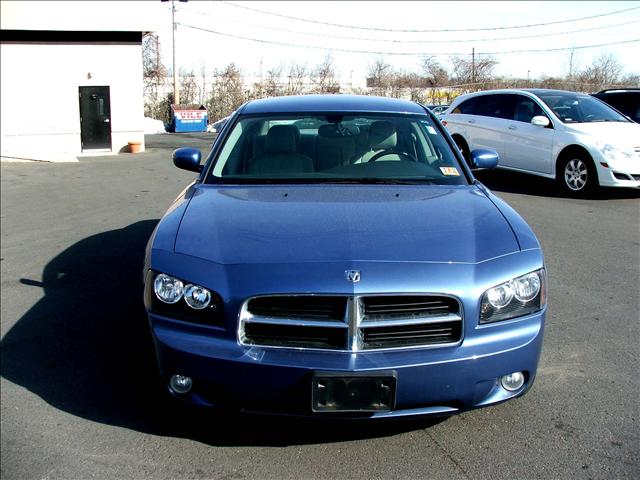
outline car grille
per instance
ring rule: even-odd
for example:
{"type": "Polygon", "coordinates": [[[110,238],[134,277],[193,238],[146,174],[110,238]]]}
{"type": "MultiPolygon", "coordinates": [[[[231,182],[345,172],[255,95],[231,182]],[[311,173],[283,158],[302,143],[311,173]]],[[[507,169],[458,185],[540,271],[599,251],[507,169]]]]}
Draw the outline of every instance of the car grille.
{"type": "Polygon", "coordinates": [[[455,344],[461,340],[463,319],[459,302],[452,297],[429,295],[386,295],[340,296],[284,295],[251,298],[243,305],[240,316],[239,335],[240,342],[245,345],[354,351],[431,346],[439,346],[455,344]]]}
{"type": "Polygon", "coordinates": [[[260,297],[249,300],[248,310],[254,315],[264,317],[287,318],[297,318],[335,320],[343,320],[347,301],[346,297],[310,296],[293,296],[285,297],[275,296],[273,297],[260,297]]]}

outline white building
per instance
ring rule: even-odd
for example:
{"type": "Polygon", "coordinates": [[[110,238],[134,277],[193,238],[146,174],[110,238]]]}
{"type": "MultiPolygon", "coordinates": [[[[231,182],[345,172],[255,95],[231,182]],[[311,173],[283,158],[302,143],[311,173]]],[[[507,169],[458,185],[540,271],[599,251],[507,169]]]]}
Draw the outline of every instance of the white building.
{"type": "Polygon", "coordinates": [[[146,2],[2,1],[0,5],[1,40],[0,45],[0,111],[1,115],[0,154],[5,157],[41,159],[49,160],[67,158],[96,151],[117,153],[127,149],[129,141],[140,141],[144,150],[144,119],[141,40],[144,31],[152,30],[144,25],[153,26],[147,15],[142,14],[146,2]]]}

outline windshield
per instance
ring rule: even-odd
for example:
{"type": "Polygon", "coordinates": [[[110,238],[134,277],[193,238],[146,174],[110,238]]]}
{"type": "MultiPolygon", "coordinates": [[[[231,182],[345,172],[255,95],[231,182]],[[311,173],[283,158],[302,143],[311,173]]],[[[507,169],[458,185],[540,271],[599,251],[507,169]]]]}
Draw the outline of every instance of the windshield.
{"type": "Polygon", "coordinates": [[[451,185],[468,183],[451,148],[430,117],[418,115],[379,115],[299,114],[295,115],[249,116],[241,117],[230,132],[207,180],[211,183],[428,183],[451,185]]]}
{"type": "Polygon", "coordinates": [[[615,122],[630,122],[626,118],[607,105],[587,95],[582,95],[567,93],[547,93],[537,95],[555,114],[563,123],[615,122]]]}

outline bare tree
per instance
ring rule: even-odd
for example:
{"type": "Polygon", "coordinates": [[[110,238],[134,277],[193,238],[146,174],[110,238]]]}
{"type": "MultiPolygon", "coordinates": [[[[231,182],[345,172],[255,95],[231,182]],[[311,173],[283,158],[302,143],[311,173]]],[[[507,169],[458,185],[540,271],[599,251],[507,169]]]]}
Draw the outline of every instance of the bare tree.
{"type": "Polygon", "coordinates": [[[310,78],[314,91],[318,93],[339,93],[340,88],[335,69],[332,56],[331,55],[327,55],[324,60],[313,69],[311,73],[310,78]]]}
{"type": "Polygon", "coordinates": [[[266,74],[266,78],[263,82],[263,92],[264,96],[270,97],[277,96],[281,95],[283,91],[282,84],[282,76],[284,68],[282,64],[278,65],[278,66],[268,69],[266,74]]]}
{"type": "Polygon", "coordinates": [[[492,57],[484,55],[478,55],[475,59],[471,59],[460,57],[451,57],[452,69],[452,80],[456,83],[461,84],[480,83],[488,82],[494,80],[494,71],[495,67],[499,62],[492,57]]]}
{"type": "Polygon", "coordinates": [[[624,77],[620,80],[620,84],[625,86],[636,87],[640,87],[640,74],[636,73],[628,73],[624,75],[624,77]]]}
{"type": "Polygon", "coordinates": [[[372,95],[386,96],[391,86],[392,80],[395,73],[391,65],[385,62],[382,58],[378,58],[373,64],[368,67],[367,82],[367,87],[370,87],[372,95]]]}
{"type": "Polygon", "coordinates": [[[610,53],[603,53],[594,59],[591,65],[587,66],[584,70],[580,72],[579,77],[580,82],[591,84],[600,88],[604,88],[608,86],[613,86],[619,81],[623,70],[623,66],[614,54],[610,53]]]}
{"type": "Polygon", "coordinates": [[[160,98],[160,87],[165,81],[167,74],[167,70],[160,60],[160,47],[157,35],[149,34],[143,37],[142,44],[143,82],[144,106],[144,112],[145,116],[162,120],[166,122],[168,118],[162,104],[163,99],[160,98]]]}
{"type": "Polygon", "coordinates": [[[187,105],[190,104],[195,104],[197,100],[199,92],[199,86],[193,70],[187,71],[181,70],[179,77],[179,95],[181,104],[187,105]]]}
{"type": "Polygon", "coordinates": [[[425,56],[421,62],[421,69],[429,85],[435,87],[447,85],[449,78],[449,73],[437,60],[434,56],[425,56]]]}
{"type": "Polygon", "coordinates": [[[207,104],[210,119],[214,121],[229,115],[241,105],[247,98],[245,88],[240,69],[233,63],[231,63],[223,69],[215,72],[215,78],[213,85],[212,92],[207,104]]]}
{"type": "Polygon", "coordinates": [[[305,81],[308,75],[308,69],[306,65],[296,64],[298,63],[294,63],[289,66],[288,73],[288,79],[287,86],[285,91],[286,95],[298,95],[304,92],[305,88],[305,81]]]}

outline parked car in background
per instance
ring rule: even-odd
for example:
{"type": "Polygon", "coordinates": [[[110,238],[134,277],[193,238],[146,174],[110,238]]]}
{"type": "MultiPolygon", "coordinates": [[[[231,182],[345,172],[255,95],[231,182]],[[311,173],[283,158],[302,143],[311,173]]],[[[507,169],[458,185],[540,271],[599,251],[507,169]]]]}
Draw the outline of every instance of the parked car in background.
{"type": "Polygon", "coordinates": [[[630,118],[636,123],[640,123],[640,88],[628,88],[624,89],[610,89],[604,90],[591,95],[605,102],[617,110],[630,118]]]}
{"type": "Polygon", "coordinates": [[[450,105],[429,105],[428,107],[432,112],[433,113],[437,115],[441,115],[446,111],[449,106],[450,105]]]}
{"type": "Polygon", "coordinates": [[[541,89],[499,90],[479,92],[458,97],[441,118],[466,159],[470,159],[470,151],[479,148],[490,148],[498,152],[501,159],[499,167],[556,179],[561,187],[569,193],[580,194],[591,192],[598,186],[623,187],[640,187],[640,125],[633,122],[606,104],[588,95],[566,91],[541,89]]]}
{"type": "Polygon", "coordinates": [[[211,133],[220,133],[220,132],[226,123],[229,118],[230,117],[225,117],[213,123],[208,125],[207,131],[211,133]]]}
{"type": "MultiPolygon", "coordinates": [[[[145,263],[145,302],[161,374],[170,394],[192,404],[256,412],[322,417],[382,418],[432,414],[445,415],[491,405],[523,395],[534,382],[541,348],[547,296],[543,256],[536,236],[517,213],[475,180],[444,127],[424,106],[403,100],[364,96],[330,95],[272,98],[248,102],[230,118],[202,166],[198,148],[184,148],[174,151],[175,166],[199,173],[197,179],[176,200],[158,224],[148,244],[145,263]]],[[[487,149],[469,153],[473,166],[491,168],[497,164],[497,154],[487,149]]]]}

